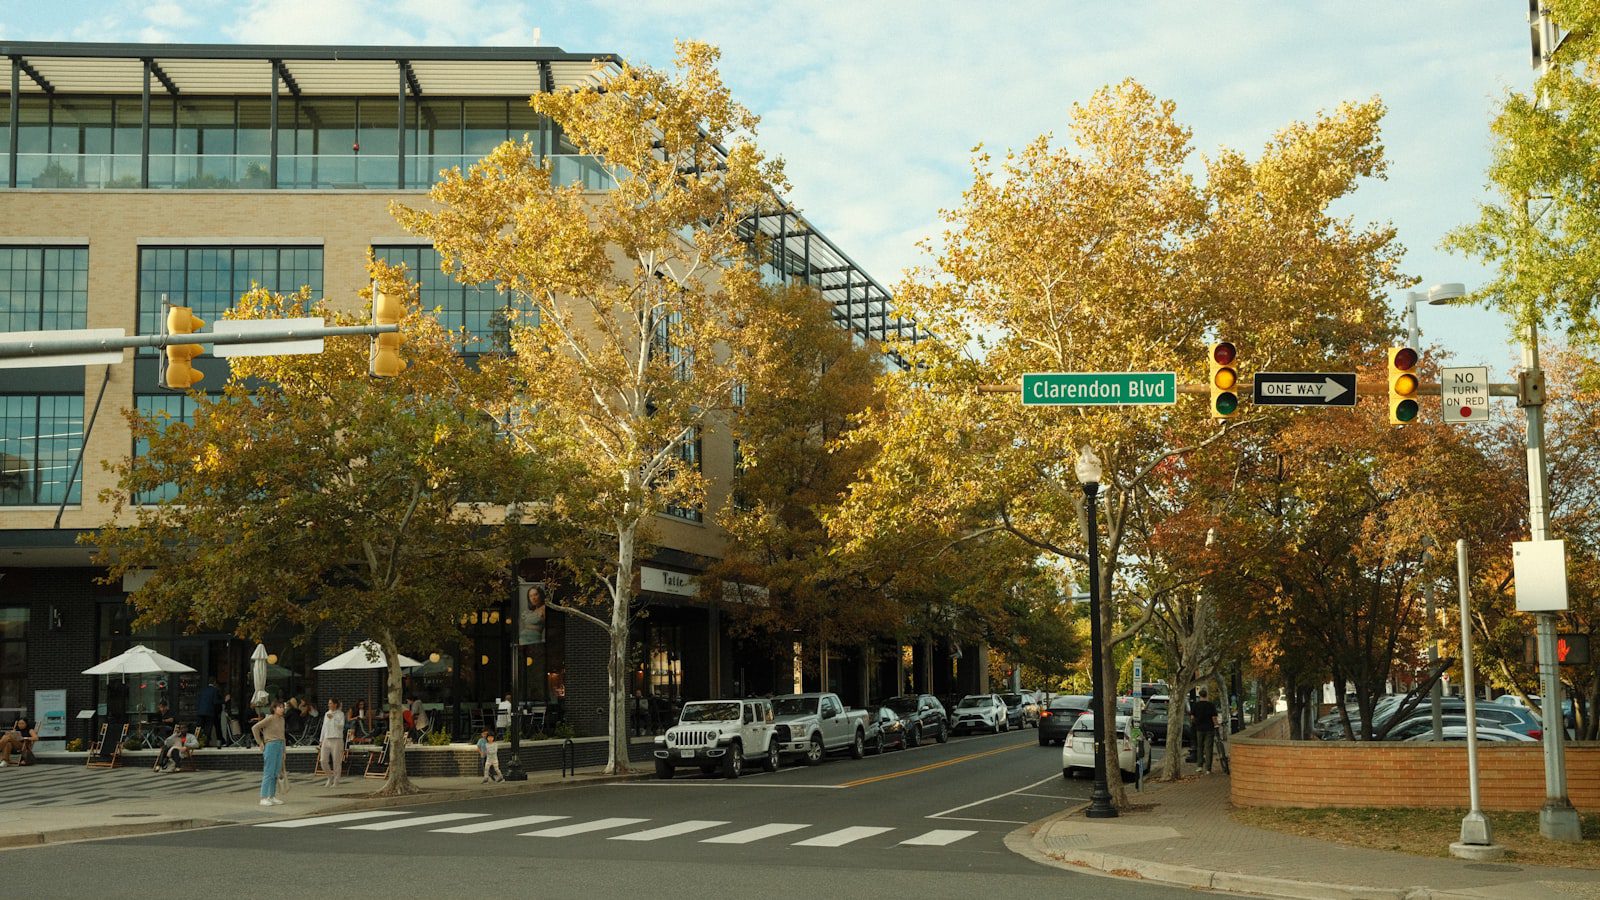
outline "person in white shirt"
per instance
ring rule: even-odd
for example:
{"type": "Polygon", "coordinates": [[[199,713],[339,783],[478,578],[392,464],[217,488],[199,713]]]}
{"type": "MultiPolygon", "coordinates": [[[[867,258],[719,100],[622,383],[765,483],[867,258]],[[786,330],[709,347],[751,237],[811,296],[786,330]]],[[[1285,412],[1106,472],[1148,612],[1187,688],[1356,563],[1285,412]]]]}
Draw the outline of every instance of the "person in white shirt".
{"type": "Polygon", "coordinates": [[[336,786],[339,781],[345,753],[346,719],[337,700],[330,698],[327,702],[327,711],[323,716],[320,736],[319,765],[331,774],[325,782],[325,787],[336,786]]]}
{"type": "Polygon", "coordinates": [[[497,702],[496,728],[499,733],[509,736],[509,730],[511,725],[512,711],[511,695],[507,694],[497,702]]]}
{"type": "Polygon", "coordinates": [[[191,756],[198,744],[196,737],[188,733],[186,725],[177,724],[173,734],[165,741],[153,771],[162,772],[170,772],[177,771],[184,758],[191,756]]]}

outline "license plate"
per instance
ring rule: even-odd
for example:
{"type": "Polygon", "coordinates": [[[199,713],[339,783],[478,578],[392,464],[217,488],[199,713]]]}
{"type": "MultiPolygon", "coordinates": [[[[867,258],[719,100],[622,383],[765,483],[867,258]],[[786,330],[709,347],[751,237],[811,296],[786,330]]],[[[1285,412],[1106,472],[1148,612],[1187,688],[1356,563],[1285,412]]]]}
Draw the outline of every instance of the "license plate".
{"type": "Polygon", "coordinates": [[[681,749],[679,755],[683,758],[693,758],[696,752],[692,749],[681,749]]]}

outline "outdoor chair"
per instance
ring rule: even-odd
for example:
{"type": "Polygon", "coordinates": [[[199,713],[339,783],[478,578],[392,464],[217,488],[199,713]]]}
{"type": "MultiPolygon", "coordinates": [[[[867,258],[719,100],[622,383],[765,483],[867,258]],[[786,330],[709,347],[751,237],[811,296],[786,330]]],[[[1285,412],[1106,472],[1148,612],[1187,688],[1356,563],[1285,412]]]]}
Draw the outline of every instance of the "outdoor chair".
{"type": "Polygon", "coordinates": [[[121,763],[120,757],[123,743],[127,740],[128,724],[116,726],[112,723],[103,723],[100,727],[99,735],[92,745],[86,759],[85,767],[117,768],[121,763]]]}

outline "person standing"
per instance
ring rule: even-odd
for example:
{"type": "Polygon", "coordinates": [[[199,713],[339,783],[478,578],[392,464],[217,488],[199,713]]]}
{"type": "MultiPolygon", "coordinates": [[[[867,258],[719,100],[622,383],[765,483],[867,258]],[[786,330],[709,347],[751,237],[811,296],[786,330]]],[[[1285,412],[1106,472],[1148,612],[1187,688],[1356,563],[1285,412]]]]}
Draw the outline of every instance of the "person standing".
{"type": "Polygon", "coordinates": [[[1208,698],[1208,691],[1202,688],[1198,693],[1198,699],[1191,705],[1190,712],[1196,744],[1196,763],[1206,774],[1210,774],[1212,769],[1219,715],[1217,707],[1208,698]]]}
{"type": "Polygon", "coordinates": [[[324,786],[329,787],[336,786],[339,782],[345,754],[347,720],[336,699],[328,699],[327,704],[327,712],[323,715],[320,735],[319,762],[330,774],[324,786]]]}
{"type": "Polygon", "coordinates": [[[214,676],[199,691],[196,704],[196,714],[200,724],[199,736],[205,739],[209,746],[218,746],[222,741],[221,719],[222,703],[222,693],[214,676]]]}
{"type": "Polygon", "coordinates": [[[500,769],[498,751],[493,730],[489,729],[483,729],[477,744],[482,764],[482,783],[493,781],[497,783],[505,781],[500,769]]]}
{"type": "Polygon", "coordinates": [[[498,732],[509,739],[512,716],[512,707],[511,696],[508,692],[502,699],[497,702],[497,709],[495,725],[498,732]]]}
{"type": "Polygon", "coordinates": [[[272,703],[268,714],[252,726],[252,735],[257,746],[263,749],[263,770],[260,806],[280,805],[284,802],[277,797],[279,775],[283,766],[285,742],[284,703],[280,700],[272,703]]]}

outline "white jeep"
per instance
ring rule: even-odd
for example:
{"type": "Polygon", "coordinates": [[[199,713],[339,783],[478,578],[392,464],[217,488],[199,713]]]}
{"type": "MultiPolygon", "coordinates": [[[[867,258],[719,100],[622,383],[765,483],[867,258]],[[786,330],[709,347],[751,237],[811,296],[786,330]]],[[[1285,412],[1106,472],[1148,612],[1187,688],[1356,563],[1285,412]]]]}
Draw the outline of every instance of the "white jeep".
{"type": "Polygon", "coordinates": [[[775,771],[779,764],[779,746],[774,737],[772,702],[764,699],[732,700],[694,701],[683,706],[678,723],[656,738],[654,750],[656,777],[669,780],[678,766],[697,766],[707,775],[719,770],[725,778],[736,779],[742,774],[746,759],[757,760],[766,771],[775,771]]]}

